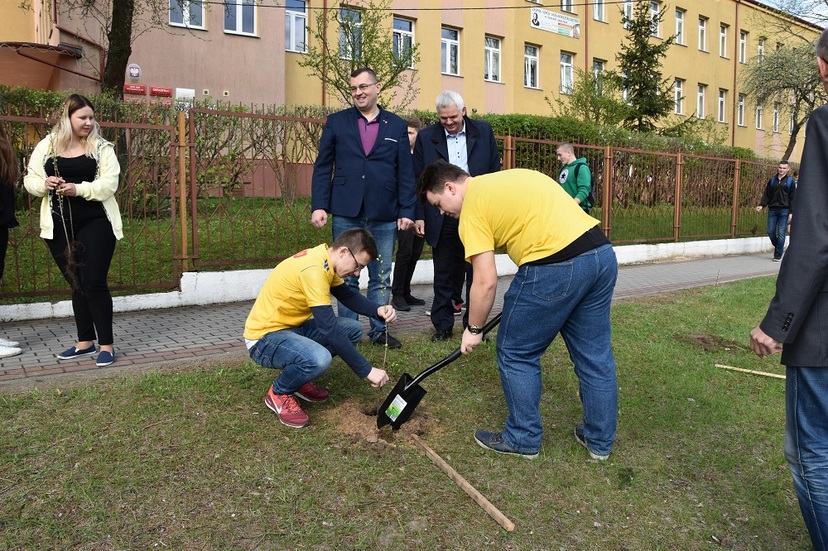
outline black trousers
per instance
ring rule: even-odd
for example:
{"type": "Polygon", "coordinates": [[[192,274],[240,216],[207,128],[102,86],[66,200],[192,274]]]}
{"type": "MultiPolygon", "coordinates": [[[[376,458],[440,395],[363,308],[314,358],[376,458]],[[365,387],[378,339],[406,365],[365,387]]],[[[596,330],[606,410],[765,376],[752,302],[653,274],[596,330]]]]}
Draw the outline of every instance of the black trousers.
{"type": "Polygon", "coordinates": [[[468,326],[468,292],[472,283],[472,274],[471,265],[465,261],[465,254],[463,244],[459,237],[457,220],[446,216],[443,220],[437,246],[432,249],[433,256],[434,276],[433,288],[434,292],[434,297],[431,310],[431,321],[436,331],[452,331],[454,323],[454,303],[461,292],[464,278],[466,287],[466,311],[463,317],[463,326],[468,326]]]}
{"type": "Polygon", "coordinates": [[[411,281],[418,261],[423,250],[425,241],[423,237],[416,236],[412,228],[405,231],[397,231],[397,238],[398,242],[394,268],[392,278],[392,295],[395,297],[405,297],[411,295],[411,281]]]}
{"type": "MultiPolygon", "coordinates": [[[[82,216],[77,217],[70,223],[67,216],[66,230],[75,241],[73,254],[76,262],[76,277],[78,285],[72,291],[72,304],[78,337],[78,341],[97,341],[101,345],[110,345],[114,343],[113,330],[113,303],[107,280],[107,276],[114,253],[116,241],[111,224],[101,208],[101,215],[87,220],[82,216]]],[[[68,265],[66,235],[59,216],[53,214],[54,228],[53,239],[45,240],[56,263],[67,281],[71,286],[73,279],[67,270],[68,265]]]]}

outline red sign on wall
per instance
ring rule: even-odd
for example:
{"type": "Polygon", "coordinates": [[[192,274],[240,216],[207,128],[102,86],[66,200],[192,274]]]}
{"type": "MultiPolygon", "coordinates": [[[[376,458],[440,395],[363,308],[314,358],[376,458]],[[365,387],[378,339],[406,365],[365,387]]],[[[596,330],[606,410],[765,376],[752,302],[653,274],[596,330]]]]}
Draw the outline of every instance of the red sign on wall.
{"type": "Polygon", "coordinates": [[[167,97],[173,97],[173,89],[168,87],[150,86],[150,95],[154,96],[167,97]]]}
{"type": "Polygon", "coordinates": [[[130,84],[124,84],[124,94],[146,95],[147,89],[146,85],[130,84]]]}

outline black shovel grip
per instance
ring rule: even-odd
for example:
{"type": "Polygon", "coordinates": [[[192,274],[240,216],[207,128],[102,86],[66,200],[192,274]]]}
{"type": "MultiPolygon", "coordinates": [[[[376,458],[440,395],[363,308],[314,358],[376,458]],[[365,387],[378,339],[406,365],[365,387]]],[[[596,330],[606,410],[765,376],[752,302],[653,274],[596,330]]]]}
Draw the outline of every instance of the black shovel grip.
{"type": "MultiPolygon", "coordinates": [[[[413,379],[405,388],[405,391],[416,385],[428,376],[448,365],[457,359],[462,355],[460,347],[459,347],[443,359],[424,370],[413,379]]],[[[484,336],[497,326],[501,320],[502,312],[500,312],[487,323],[483,327],[481,331],[482,336],[484,336]]]]}

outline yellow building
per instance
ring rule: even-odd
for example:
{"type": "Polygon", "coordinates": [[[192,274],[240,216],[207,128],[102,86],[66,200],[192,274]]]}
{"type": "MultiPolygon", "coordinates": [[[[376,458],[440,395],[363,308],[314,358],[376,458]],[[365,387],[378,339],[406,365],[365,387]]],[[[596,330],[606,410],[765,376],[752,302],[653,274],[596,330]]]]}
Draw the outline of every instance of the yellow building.
{"type": "MultiPolygon", "coordinates": [[[[410,107],[430,110],[439,91],[451,88],[463,95],[470,113],[506,113],[551,114],[548,98],[554,102],[572,83],[576,67],[588,71],[617,68],[615,57],[625,36],[621,12],[632,14],[634,0],[577,2],[567,0],[546,4],[533,0],[434,0],[428,1],[392,0],[390,21],[397,44],[417,43],[421,56],[416,68],[420,95],[410,107]]],[[[160,28],[149,27],[134,40],[128,84],[131,98],[153,99],[153,91],[180,97],[211,97],[240,103],[301,105],[337,103],[333,96],[324,97],[321,82],[299,66],[318,16],[326,9],[341,9],[333,0],[282,0],[250,3],[246,0],[226,0],[224,4],[191,0],[172,0],[160,28]]],[[[785,101],[770,101],[761,107],[740,92],[740,75],[749,59],[788,40],[773,30],[780,22],[816,39],[820,29],[804,21],[792,19],[754,0],[682,0],[674,2],[647,2],[653,12],[667,8],[655,36],[662,38],[678,35],[663,64],[663,76],[675,81],[676,113],[679,117],[699,116],[713,118],[727,144],[749,148],[764,156],[779,157],[787,145],[790,125],[785,101]]],[[[103,65],[104,31],[89,18],[72,17],[61,0],[32,0],[32,10],[21,10],[16,2],[4,2],[0,9],[0,83],[55,89],[95,90],[103,65]]],[[[329,47],[338,48],[338,29],[328,29],[329,47]]],[[[799,146],[792,157],[799,158],[799,146]]]]}

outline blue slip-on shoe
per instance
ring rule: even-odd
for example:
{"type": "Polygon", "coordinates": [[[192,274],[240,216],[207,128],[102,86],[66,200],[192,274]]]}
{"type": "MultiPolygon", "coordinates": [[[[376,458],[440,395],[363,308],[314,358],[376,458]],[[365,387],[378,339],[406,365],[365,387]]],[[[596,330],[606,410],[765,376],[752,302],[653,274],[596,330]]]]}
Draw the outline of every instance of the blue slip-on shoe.
{"type": "Polygon", "coordinates": [[[587,449],[591,458],[595,460],[601,461],[605,461],[609,458],[609,454],[604,455],[602,454],[597,454],[590,450],[585,439],[582,425],[578,425],[575,427],[574,434],[577,442],[587,449]]]}
{"type": "Polygon", "coordinates": [[[101,351],[98,356],[96,360],[96,365],[99,367],[103,367],[111,365],[115,361],[115,357],[114,352],[101,351]]]}
{"type": "Polygon", "coordinates": [[[58,360],[66,360],[73,359],[93,354],[96,352],[96,348],[94,344],[89,347],[85,349],[78,350],[75,346],[73,346],[62,352],[56,355],[58,360]]]}
{"type": "Polygon", "coordinates": [[[475,441],[482,447],[489,450],[494,451],[498,453],[517,456],[532,460],[538,458],[538,452],[531,453],[529,452],[521,452],[516,450],[503,439],[503,433],[493,433],[481,430],[477,430],[474,434],[475,441]]]}

